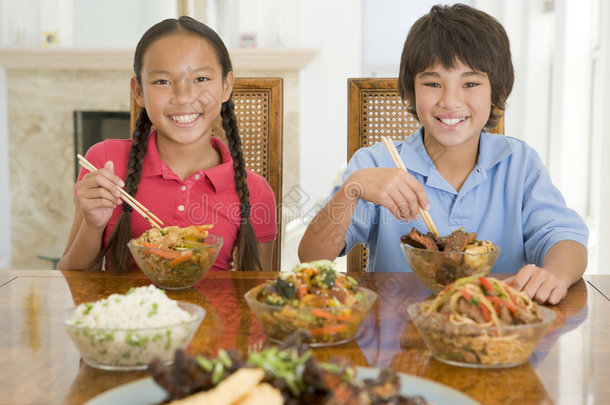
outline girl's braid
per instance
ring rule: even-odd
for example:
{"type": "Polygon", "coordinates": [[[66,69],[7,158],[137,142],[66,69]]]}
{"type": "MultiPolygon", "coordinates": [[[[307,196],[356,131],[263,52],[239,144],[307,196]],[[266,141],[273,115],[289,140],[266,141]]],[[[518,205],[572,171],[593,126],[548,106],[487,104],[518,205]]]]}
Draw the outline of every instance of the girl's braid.
{"type": "MultiPolygon", "coordinates": [[[[131,236],[131,207],[124,203],[122,212],[115,226],[107,245],[100,254],[100,259],[109,252],[107,268],[111,271],[116,272],[123,272],[129,270],[130,266],[130,253],[127,246],[131,236]]],[[[139,185],[144,157],[146,153],[149,136],[152,125],[145,109],[143,107],[137,120],[135,129],[132,135],[132,145],[129,154],[129,158],[127,174],[125,181],[125,191],[134,198],[139,185]]]]}
{"type": "Polygon", "coordinates": [[[231,98],[223,103],[221,109],[222,125],[227,139],[230,152],[232,157],[235,176],[236,189],[240,202],[240,208],[241,220],[239,233],[236,244],[237,250],[234,266],[236,270],[260,270],[262,266],[260,262],[260,253],[257,239],[250,221],[250,214],[251,208],[249,198],[249,191],[247,183],[247,175],[236,118],[234,112],[234,105],[231,98]]]}

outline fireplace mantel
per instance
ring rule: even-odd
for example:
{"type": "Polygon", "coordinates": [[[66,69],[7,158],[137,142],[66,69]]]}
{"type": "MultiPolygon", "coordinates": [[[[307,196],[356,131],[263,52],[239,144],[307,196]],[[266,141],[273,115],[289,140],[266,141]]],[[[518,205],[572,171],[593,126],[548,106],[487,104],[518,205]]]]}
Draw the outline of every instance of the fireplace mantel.
{"type": "MultiPolygon", "coordinates": [[[[46,48],[34,48],[0,47],[0,68],[13,69],[93,69],[98,70],[102,69],[131,70],[133,62],[133,49],[95,49],[50,47],[46,48]]],[[[229,49],[233,65],[235,70],[262,71],[283,71],[300,70],[318,53],[313,49],[299,49],[277,48],[245,49],[229,49]]]]}

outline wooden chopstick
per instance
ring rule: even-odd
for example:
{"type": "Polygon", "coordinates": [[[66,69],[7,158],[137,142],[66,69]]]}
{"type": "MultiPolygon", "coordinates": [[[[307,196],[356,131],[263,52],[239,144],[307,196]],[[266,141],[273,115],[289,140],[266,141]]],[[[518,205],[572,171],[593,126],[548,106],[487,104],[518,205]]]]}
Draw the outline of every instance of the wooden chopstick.
{"type": "MultiPolygon", "coordinates": [[[[117,188],[121,194],[122,200],[131,206],[131,207],[149,222],[153,227],[160,228],[163,223],[161,220],[143,205],[124,190],[117,186],[117,188]]],[[[79,160],[79,164],[88,170],[93,171],[97,170],[97,168],[89,162],[81,155],[77,153],[77,157],[79,160]]]]}
{"type": "MultiPolygon", "coordinates": [[[[402,169],[406,171],[406,168],[394,144],[388,137],[382,136],[382,140],[392,159],[396,167],[402,169]]],[[[429,214],[427,210],[423,210],[420,206],[419,209],[420,213],[427,227],[431,232],[437,236],[440,236],[436,227],[429,214]]]]}

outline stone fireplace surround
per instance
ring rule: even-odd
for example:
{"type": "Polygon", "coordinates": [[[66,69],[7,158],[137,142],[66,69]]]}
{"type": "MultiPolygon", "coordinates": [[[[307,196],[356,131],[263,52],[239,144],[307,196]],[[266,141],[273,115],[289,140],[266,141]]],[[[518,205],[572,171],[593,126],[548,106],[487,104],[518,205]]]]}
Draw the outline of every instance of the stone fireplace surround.
{"type": "MultiPolygon", "coordinates": [[[[131,67],[133,54],[131,50],[100,50],[0,48],[0,68],[6,69],[10,197],[11,269],[25,268],[36,269],[52,268],[53,262],[39,257],[53,257],[63,252],[74,214],[74,141],[73,112],[79,110],[129,111],[129,81],[132,75],[131,67]]],[[[292,162],[284,167],[283,189],[287,192],[298,184],[299,134],[299,72],[315,55],[315,50],[268,49],[238,50],[230,51],[236,76],[271,76],[284,78],[284,146],[284,162],[292,162]]]]}

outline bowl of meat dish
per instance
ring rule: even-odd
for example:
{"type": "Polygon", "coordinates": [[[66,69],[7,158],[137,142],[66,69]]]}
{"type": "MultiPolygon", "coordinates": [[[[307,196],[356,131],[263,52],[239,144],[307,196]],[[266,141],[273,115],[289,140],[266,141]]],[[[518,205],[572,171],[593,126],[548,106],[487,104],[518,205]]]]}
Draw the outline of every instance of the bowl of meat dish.
{"type": "Polygon", "coordinates": [[[65,312],[62,320],[67,332],[79,351],[85,363],[93,367],[108,370],[131,370],[146,369],[149,362],[156,358],[164,364],[172,362],[175,350],[186,349],[196,331],[204,318],[206,311],[198,305],[169,299],[164,292],[153,285],[143,287],[131,288],[124,294],[113,294],[99,301],[83,303],[65,312]]]}
{"type": "Polygon", "coordinates": [[[489,273],[500,253],[500,248],[489,241],[476,240],[476,233],[469,233],[459,229],[444,237],[437,236],[431,233],[423,234],[413,228],[410,233],[401,236],[401,246],[407,261],[413,272],[420,281],[435,294],[442,290],[448,285],[460,278],[474,275],[483,277],[489,273]]]}
{"type": "Polygon", "coordinates": [[[513,367],[526,362],[557,315],[553,310],[543,307],[532,301],[526,293],[517,291],[507,284],[494,278],[472,276],[458,280],[439,293],[434,300],[428,300],[410,305],[406,310],[432,355],[439,361],[453,365],[477,368],[500,368],[513,367]]]}
{"type": "Polygon", "coordinates": [[[310,345],[314,347],[342,344],[353,339],[360,325],[377,298],[377,294],[369,289],[359,286],[357,281],[343,273],[337,272],[332,263],[326,259],[314,262],[299,264],[292,271],[281,272],[277,278],[253,288],[245,294],[245,298],[269,339],[276,342],[280,342],[299,330],[307,330],[311,336],[310,345]]]}
{"type": "Polygon", "coordinates": [[[223,241],[221,237],[212,235],[207,232],[213,225],[200,225],[181,228],[174,226],[163,228],[151,228],[139,237],[130,241],[128,247],[138,266],[147,277],[157,286],[166,289],[182,289],[191,287],[203,277],[212,266],[222,246],[223,241]]]}

